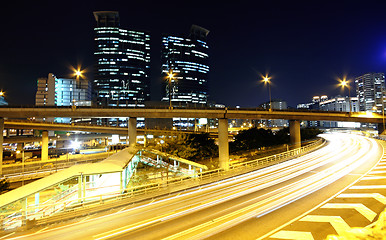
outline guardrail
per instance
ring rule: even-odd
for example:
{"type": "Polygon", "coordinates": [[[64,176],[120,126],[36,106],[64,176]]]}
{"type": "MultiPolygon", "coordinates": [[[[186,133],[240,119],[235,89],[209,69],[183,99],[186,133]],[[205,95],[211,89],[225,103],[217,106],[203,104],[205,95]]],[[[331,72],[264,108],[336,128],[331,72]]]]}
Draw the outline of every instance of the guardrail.
{"type": "Polygon", "coordinates": [[[325,143],[325,139],[319,139],[303,147],[291,150],[270,156],[231,165],[229,171],[225,171],[221,169],[216,169],[175,178],[173,178],[163,182],[144,185],[128,188],[123,194],[119,191],[115,191],[95,196],[79,198],[36,206],[28,207],[26,209],[15,212],[11,214],[5,213],[0,214],[0,219],[2,219],[4,228],[9,227],[11,223],[17,222],[25,224],[28,219],[35,219],[33,224],[47,224],[90,213],[90,207],[93,207],[93,211],[104,210],[107,208],[113,208],[125,204],[137,197],[137,201],[149,198],[149,193],[157,193],[153,197],[161,195],[167,195],[177,191],[206,184],[217,177],[223,178],[254,170],[284,161],[294,157],[316,149],[320,147],[325,143]],[[49,212],[58,214],[47,217],[43,210],[50,209],[49,212]],[[75,214],[74,210],[78,210],[75,214]]]}

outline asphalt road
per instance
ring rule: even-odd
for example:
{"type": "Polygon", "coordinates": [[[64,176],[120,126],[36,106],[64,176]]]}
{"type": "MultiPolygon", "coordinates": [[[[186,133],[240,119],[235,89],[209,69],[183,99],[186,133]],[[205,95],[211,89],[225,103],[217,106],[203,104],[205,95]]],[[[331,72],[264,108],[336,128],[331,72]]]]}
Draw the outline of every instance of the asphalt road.
{"type": "Polygon", "coordinates": [[[242,175],[178,193],[167,197],[155,199],[131,206],[127,206],[112,213],[97,217],[92,215],[71,223],[34,229],[24,235],[10,233],[11,239],[158,239],[252,239],[262,238],[271,232],[334,196],[356,181],[370,170],[380,159],[383,153],[383,148],[374,140],[355,135],[341,134],[327,134],[323,135],[328,141],[326,146],[316,151],[298,158],[242,175]]]}

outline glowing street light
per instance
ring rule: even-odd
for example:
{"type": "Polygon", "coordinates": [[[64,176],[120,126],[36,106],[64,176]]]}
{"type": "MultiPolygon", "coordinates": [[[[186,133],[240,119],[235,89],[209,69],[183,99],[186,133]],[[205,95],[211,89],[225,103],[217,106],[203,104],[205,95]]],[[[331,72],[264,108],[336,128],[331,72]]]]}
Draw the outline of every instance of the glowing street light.
{"type": "Polygon", "coordinates": [[[346,87],[348,88],[349,104],[349,113],[351,114],[352,107],[351,106],[350,88],[350,85],[348,79],[347,81],[345,76],[342,81],[341,79],[340,82],[340,86],[344,89],[346,87]]]}
{"type": "Polygon", "coordinates": [[[172,109],[171,96],[171,82],[174,77],[173,71],[172,68],[168,74],[167,78],[170,80],[168,80],[169,96],[169,108],[172,109]]]}
{"type": "Polygon", "coordinates": [[[79,68],[75,70],[74,71],[74,76],[75,76],[78,81],[79,79],[85,77],[83,75],[83,71],[79,68]]]}
{"type": "Polygon", "coordinates": [[[270,78],[266,75],[265,77],[264,75],[262,82],[263,80],[264,84],[268,84],[269,90],[269,111],[272,111],[272,107],[271,94],[271,83],[270,78]]]}
{"type": "Polygon", "coordinates": [[[4,92],[2,91],[0,91],[0,97],[3,97],[4,96],[4,92]]]}

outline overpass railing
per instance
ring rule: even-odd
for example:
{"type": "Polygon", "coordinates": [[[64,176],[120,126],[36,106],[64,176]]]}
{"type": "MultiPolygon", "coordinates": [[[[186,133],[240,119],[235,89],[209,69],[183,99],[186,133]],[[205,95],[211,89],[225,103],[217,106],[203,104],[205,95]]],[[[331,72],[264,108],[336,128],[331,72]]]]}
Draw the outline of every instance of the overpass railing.
{"type": "Polygon", "coordinates": [[[2,220],[4,229],[14,228],[23,224],[28,220],[36,219],[35,224],[45,224],[50,223],[80,215],[89,213],[91,207],[102,208],[106,208],[107,204],[111,208],[122,205],[121,201],[114,200],[125,200],[129,201],[133,198],[150,198],[147,194],[156,193],[155,196],[163,193],[159,191],[165,190],[164,194],[168,194],[188,188],[202,185],[211,181],[215,178],[238,174],[243,171],[246,172],[284,161],[321,147],[325,143],[325,139],[319,139],[303,147],[266,157],[256,159],[231,165],[229,171],[225,171],[221,169],[217,169],[201,172],[194,173],[180,177],[168,179],[167,181],[127,188],[123,193],[119,191],[109,192],[102,195],[70,199],[64,201],[47,203],[36,206],[33,204],[25,209],[11,213],[0,213],[0,220],[2,220]],[[48,218],[44,217],[53,213],[58,213],[48,218]],[[73,212],[76,208],[80,211],[73,212]],[[170,190],[172,187],[173,191],[170,190]]]}
{"type": "Polygon", "coordinates": [[[3,165],[2,170],[3,176],[7,178],[9,182],[14,182],[18,181],[38,178],[46,176],[56,172],[59,170],[78,164],[91,163],[97,162],[103,160],[107,157],[114,153],[106,152],[94,154],[86,155],[88,154],[74,154],[76,155],[68,154],[62,155],[57,158],[53,158],[43,161],[25,161],[24,163],[6,164],[3,165]]]}

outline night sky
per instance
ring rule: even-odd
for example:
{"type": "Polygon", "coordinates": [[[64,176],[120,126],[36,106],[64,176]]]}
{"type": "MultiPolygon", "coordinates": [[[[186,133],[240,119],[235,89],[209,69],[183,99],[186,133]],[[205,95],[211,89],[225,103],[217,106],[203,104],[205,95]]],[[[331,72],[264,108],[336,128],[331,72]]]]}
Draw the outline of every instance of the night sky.
{"type": "MultiPolygon", "coordinates": [[[[193,23],[209,29],[208,42],[210,49],[210,71],[209,86],[210,100],[230,106],[254,107],[268,100],[268,90],[260,83],[261,75],[267,72],[272,76],[272,98],[279,98],[287,101],[289,106],[296,107],[297,103],[309,102],[314,95],[325,95],[333,96],[342,93],[336,86],[336,78],[346,74],[351,78],[369,72],[386,72],[386,1],[343,1],[285,1],[220,1],[165,1],[84,1],[15,1],[1,5],[0,24],[1,29],[0,46],[0,89],[6,92],[6,98],[11,105],[33,105],[35,101],[36,83],[38,77],[46,77],[50,71],[61,77],[65,77],[71,72],[70,67],[80,64],[89,70],[87,77],[92,80],[93,56],[93,29],[95,22],[92,11],[119,11],[122,28],[150,31],[151,37],[151,90],[152,100],[160,100],[160,49],[162,33],[187,35],[193,23]]],[[[354,83],[350,94],[354,94],[354,83]]]]}

